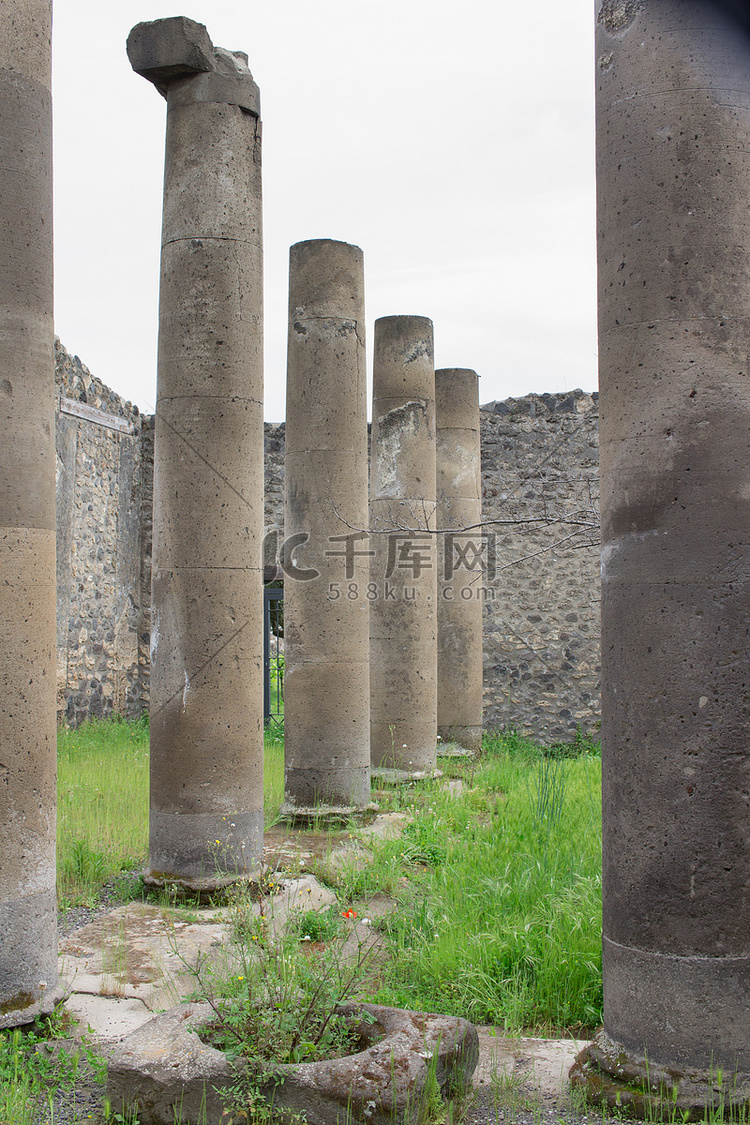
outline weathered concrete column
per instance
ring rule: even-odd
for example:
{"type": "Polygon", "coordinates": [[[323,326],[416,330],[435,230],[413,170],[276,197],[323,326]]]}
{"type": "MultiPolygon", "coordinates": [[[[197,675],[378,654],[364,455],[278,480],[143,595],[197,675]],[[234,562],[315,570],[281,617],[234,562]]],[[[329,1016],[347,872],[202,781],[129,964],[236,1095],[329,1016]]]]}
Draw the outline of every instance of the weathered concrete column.
{"type": "Polygon", "coordinates": [[[261,548],[263,523],[262,332],[262,254],[259,96],[243,55],[214,48],[203,25],[178,17],[137,25],[127,39],[130,64],[168,97],[155,448],[152,611],[150,880],[206,888],[254,873],[261,855],[263,820],[262,769],[262,603],[261,548]]]}
{"type": "Polygon", "coordinates": [[[56,834],[55,495],[54,350],[52,314],[52,136],[50,76],[51,0],[7,0],[0,8],[0,291],[0,1027],[26,1022],[53,1006],[57,977],[57,945],[55,843],[56,834]]]}
{"type": "Polygon", "coordinates": [[[750,56],[748,32],[722,11],[731,6],[683,0],[601,0],[597,3],[599,323],[601,400],[604,939],[604,1034],[590,1050],[590,1063],[626,1077],[646,1071],[669,1088],[683,1072],[714,1070],[714,1081],[691,1095],[687,1080],[680,1085],[677,1113],[693,1099],[716,1101],[719,1069],[727,1099],[748,1097],[750,978],[750,774],[748,660],[750,637],[750,561],[746,542],[750,525],[750,317],[750,56]]]}
{"type": "Polygon", "coordinates": [[[368,488],[363,254],[358,247],[331,240],[311,240],[291,246],[285,462],[285,538],[294,545],[294,566],[287,565],[285,583],[285,657],[284,700],[286,813],[293,816],[351,813],[366,808],[370,802],[368,542],[362,531],[368,524],[368,488]]]}
{"type": "Polygon", "coordinates": [[[463,748],[477,752],[481,749],[483,681],[482,625],[483,615],[482,590],[481,464],[478,374],[470,369],[440,369],[435,372],[436,410],[437,528],[447,533],[440,536],[438,602],[437,714],[438,734],[444,743],[456,743],[463,748]]]}
{"type": "Polygon", "coordinates": [[[437,737],[437,596],[435,393],[433,326],[428,318],[412,316],[392,316],[376,320],[374,343],[370,523],[373,528],[371,574],[375,595],[370,604],[371,760],[374,769],[392,771],[398,777],[422,778],[435,773],[437,737]]]}

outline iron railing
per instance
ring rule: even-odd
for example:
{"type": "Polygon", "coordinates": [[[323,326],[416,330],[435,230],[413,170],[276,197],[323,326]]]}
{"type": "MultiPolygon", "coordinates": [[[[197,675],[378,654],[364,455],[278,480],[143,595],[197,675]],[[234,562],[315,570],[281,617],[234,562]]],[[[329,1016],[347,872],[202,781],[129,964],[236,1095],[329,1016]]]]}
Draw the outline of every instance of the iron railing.
{"type": "Polygon", "coordinates": [[[283,727],[283,687],[284,665],[283,634],[283,589],[264,587],[264,722],[266,726],[272,724],[279,727],[283,727]]]}

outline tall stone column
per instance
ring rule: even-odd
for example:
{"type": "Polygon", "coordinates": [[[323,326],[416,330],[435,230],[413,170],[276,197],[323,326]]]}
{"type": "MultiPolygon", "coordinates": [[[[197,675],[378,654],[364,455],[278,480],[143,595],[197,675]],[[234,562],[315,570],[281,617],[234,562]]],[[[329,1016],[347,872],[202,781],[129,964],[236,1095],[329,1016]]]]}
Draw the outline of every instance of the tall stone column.
{"type": "Polygon", "coordinates": [[[683,0],[599,0],[597,5],[598,119],[597,145],[602,535],[602,695],[604,903],[604,1031],[577,1068],[578,1079],[600,1088],[614,1074],[677,1090],[677,1109],[717,1100],[719,1077],[727,1100],[747,1099],[750,1088],[750,893],[750,777],[748,657],[750,642],[750,560],[746,546],[750,524],[750,317],[750,39],[728,11],[745,12],[745,7],[683,0]],[[679,1076],[714,1070],[704,1087],[679,1076]]]}
{"type": "Polygon", "coordinates": [[[435,372],[436,411],[437,527],[446,534],[440,536],[438,601],[437,714],[438,734],[444,743],[456,743],[463,748],[477,752],[481,749],[483,682],[482,624],[483,618],[482,587],[481,464],[478,376],[475,371],[466,369],[440,369],[435,372]]]}
{"type": "Polygon", "coordinates": [[[292,816],[351,813],[366,808],[370,801],[369,698],[369,548],[364,530],[368,522],[368,488],[363,254],[358,247],[331,240],[312,240],[293,245],[290,252],[289,322],[285,458],[285,537],[294,546],[294,565],[285,565],[285,811],[292,816]]]}
{"type": "Polygon", "coordinates": [[[392,316],[376,320],[374,341],[370,524],[375,533],[372,537],[371,579],[375,596],[370,602],[371,766],[400,778],[423,778],[435,774],[437,738],[437,586],[435,389],[433,327],[429,318],[411,316],[392,316]]]}
{"type": "Polygon", "coordinates": [[[167,97],[167,119],[155,447],[152,598],[150,879],[203,890],[254,873],[260,861],[263,829],[262,756],[262,596],[261,551],[263,518],[262,337],[262,253],[259,95],[243,54],[214,48],[204,26],[179,16],[135,26],[127,42],[131,65],[167,97]]]}
{"type": "Polygon", "coordinates": [[[0,1027],[27,1022],[54,1003],[57,974],[56,867],[55,457],[52,238],[52,136],[50,74],[51,0],[7,0],[0,8],[0,424],[0,1027]]]}

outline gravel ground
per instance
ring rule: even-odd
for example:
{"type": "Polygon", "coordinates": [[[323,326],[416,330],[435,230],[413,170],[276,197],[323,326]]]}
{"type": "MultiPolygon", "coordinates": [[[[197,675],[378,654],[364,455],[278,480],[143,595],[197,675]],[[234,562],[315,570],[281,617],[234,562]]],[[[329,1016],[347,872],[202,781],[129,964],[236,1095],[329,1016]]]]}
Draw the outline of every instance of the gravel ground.
{"type": "MultiPolygon", "coordinates": [[[[121,906],[123,902],[124,881],[121,877],[116,880],[104,885],[98,894],[96,904],[89,906],[76,906],[63,911],[58,910],[58,938],[63,938],[116,907],[121,906]]],[[[134,884],[139,883],[139,877],[135,875],[131,878],[134,884]]]]}
{"type": "Polygon", "coordinates": [[[580,1110],[569,1101],[522,1090],[495,1090],[491,1085],[485,1084],[474,1089],[461,1120],[467,1125],[541,1125],[561,1123],[565,1125],[604,1125],[602,1114],[591,1110],[580,1110]]]}
{"type": "MultiPolygon", "coordinates": [[[[525,1095],[496,1093],[490,1086],[483,1086],[473,1091],[461,1115],[452,1119],[465,1125],[559,1125],[605,1125],[600,1113],[578,1110],[571,1105],[557,1105],[554,1100],[525,1095]]],[[[90,1074],[87,1080],[80,1081],[74,1090],[56,1095],[51,1109],[43,1107],[35,1119],[34,1125],[99,1125],[103,1120],[103,1088],[95,1084],[90,1074]]],[[[218,1121],[206,1125],[221,1125],[218,1121]]]]}
{"type": "Polygon", "coordinates": [[[70,1089],[54,1091],[51,1102],[47,1099],[40,1105],[34,1118],[34,1125],[97,1125],[104,1122],[104,1087],[96,1081],[94,1073],[86,1061],[81,1059],[77,1080],[74,1087],[70,1089]]]}

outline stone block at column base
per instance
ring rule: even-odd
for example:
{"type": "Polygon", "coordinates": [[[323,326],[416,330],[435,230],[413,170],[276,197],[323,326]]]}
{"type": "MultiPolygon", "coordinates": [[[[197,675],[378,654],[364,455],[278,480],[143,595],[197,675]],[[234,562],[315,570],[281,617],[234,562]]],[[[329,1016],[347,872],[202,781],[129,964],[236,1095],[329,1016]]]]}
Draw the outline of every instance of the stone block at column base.
{"type": "MultiPolygon", "coordinates": [[[[708,956],[691,953],[683,955],[640,948],[616,941],[605,933],[603,940],[604,1030],[611,1039],[622,1045],[631,1058],[645,1056],[654,1064],[664,1067],[700,1071],[712,1067],[722,1070],[725,1076],[738,1072],[750,1074],[750,1039],[747,1032],[750,1001],[750,956],[745,954],[708,956]]],[[[744,935],[736,935],[736,947],[742,949],[744,935]]],[[[605,932],[607,928],[607,906],[605,902],[605,932]]],[[[658,912],[658,902],[650,906],[658,912]]]]}
{"type": "Polygon", "coordinates": [[[379,810],[379,806],[372,801],[365,806],[357,805],[335,805],[323,803],[306,806],[298,805],[285,801],[280,808],[279,815],[282,821],[301,826],[311,825],[336,827],[350,822],[361,823],[368,823],[379,810]]]}
{"type": "Polygon", "coordinates": [[[259,877],[262,858],[263,830],[263,810],[207,814],[169,813],[151,809],[150,814],[150,838],[149,867],[143,878],[147,886],[169,887],[199,894],[221,889],[238,882],[253,881],[259,877]]]}
{"type": "Polygon", "coordinates": [[[747,1014],[750,991],[750,956],[717,956],[679,955],[634,947],[604,937],[604,1027],[577,1059],[570,1073],[572,1086],[583,1091],[590,1102],[654,1121],[664,1118],[670,1121],[713,1119],[738,1114],[740,1107],[750,1108],[750,1042],[747,1035],[747,1014]]]}
{"type": "Polygon", "coordinates": [[[596,1035],[593,1041],[579,1053],[569,1073],[571,1088],[581,1092],[592,1105],[651,1122],[662,1121],[679,1122],[745,1118],[750,1107],[750,1075],[724,1070],[717,1066],[700,1069],[661,1066],[649,1060],[646,1055],[629,1052],[624,1046],[611,1039],[602,1028],[596,1035]]]}
{"type": "Polygon", "coordinates": [[[63,995],[63,991],[58,985],[56,903],[55,889],[4,901],[0,907],[0,1028],[16,1026],[32,1022],[38,1015],[49,1014],[63,995]]]}

